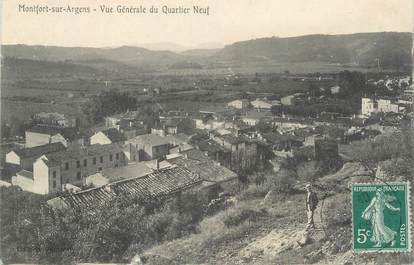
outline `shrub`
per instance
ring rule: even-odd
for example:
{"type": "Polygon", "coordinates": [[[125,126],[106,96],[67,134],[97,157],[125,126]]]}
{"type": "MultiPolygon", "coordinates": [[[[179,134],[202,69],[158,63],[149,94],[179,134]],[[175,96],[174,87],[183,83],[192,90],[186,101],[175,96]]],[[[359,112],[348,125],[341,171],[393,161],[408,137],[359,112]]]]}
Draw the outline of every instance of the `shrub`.
{"type": "MultiPolygon", "coordinates": [[[[328,234],[334,233],[339,227],[348,226],[351,222],[352,215],[351,206],[351,200],[348,193],[343,194],[339,194],[334,197],[330,197],[329,201],[324,204],[324,209],[327,210],[323,212],[324,218],[323,216],[323,221],[327,228],[328,234]]],[[[322,203],[321,206],[322,208],[322,203]]]]}
{"type": "Polygon", "coordinates": [[[247,188],[243,190],[237,195],[237,199],[240,200],[246,200],[259,198],[263,198],[271,188],[269,185],[263,184],[258,185],[256,184],[252,184],[247,187],[247,188]]]}

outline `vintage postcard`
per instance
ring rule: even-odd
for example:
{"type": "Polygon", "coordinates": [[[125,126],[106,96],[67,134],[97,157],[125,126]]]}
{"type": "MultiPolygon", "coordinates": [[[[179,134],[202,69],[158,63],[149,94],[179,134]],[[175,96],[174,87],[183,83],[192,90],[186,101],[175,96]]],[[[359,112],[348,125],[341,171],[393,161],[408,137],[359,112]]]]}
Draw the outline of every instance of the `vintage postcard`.
{"type": "Polygon", "coordinates": [[[60,0],[2,0],[0,4],[0,264],[99,264],[170,265],[370,264],[414,264],[413,237],[414,114],[413,53],[414,6],[411,0],[60,0]]]}

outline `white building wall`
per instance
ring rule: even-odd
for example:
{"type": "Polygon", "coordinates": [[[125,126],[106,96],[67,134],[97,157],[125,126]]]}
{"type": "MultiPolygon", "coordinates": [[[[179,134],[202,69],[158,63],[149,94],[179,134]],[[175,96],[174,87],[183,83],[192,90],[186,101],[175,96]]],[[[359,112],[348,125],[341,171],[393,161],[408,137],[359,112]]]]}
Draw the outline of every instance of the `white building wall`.
{"type": "Polygon", "coordinates": [[[33,165],[33,177],[34,181],[33,186],[33,190],[32,192],[40,194],[47,194],[50,192],[49,185],[49,169],[45,163],[42,159],[38,159],[33,165]]]}
{"type": "Polygon", "coordinates": [[[271,109],[272,105],[272,104],[269,103],[264,101],[259,100],[255,100],[251,102],[251,104],[254,108],[259,109],[271,109]]]}
{"type": "Polygon", "coordinates": [[[361,113],[363,115],[369,115],[374,112],[376,112],[376,110],[374,104],[374,100],[369,98],[362,98],[361,113]]]}
{"type": "Polygon", "coordinates": [[[40,194],[46,194],[44,193],[39,193],[36,189],[36,187],[34,181],[26,177],[18,175],[12,177],[12,182],[11,180],[12,185],[18,186],[24,191],[40,194]]]}
{"type": "Polygon", "coordinates": [[[91,145],[95,144],[99,144],[103,145],[107,144],[111,144],[113,142],[102,132],[98,132],[91,136],[90,139],[90,143],[91,145]]]}
{"type": "Polygon", "coordinates": [[[26,142],[25,147],[28,148],[42,145],[49,144],[51,139],[50,140],[50,135],[26,131],[25,134],[25,140],[26,142]]]}
{"type": "Polygon", "coordinates": [[[7,152],[5,162],[10,164],[19,165],[20,165],[20,157],[13,151],[12,151],[8,153],[7,152]]]}

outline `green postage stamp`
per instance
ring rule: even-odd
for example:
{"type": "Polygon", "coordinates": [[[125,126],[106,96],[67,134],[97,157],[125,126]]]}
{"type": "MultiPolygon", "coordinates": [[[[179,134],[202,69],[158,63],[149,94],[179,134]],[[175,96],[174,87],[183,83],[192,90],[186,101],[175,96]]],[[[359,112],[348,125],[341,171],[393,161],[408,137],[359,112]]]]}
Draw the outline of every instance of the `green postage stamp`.
{"type": "Polygon", "coordinates": [[[409,252],[411,247],[410,228],[410,186],[408,182],[394,182],[392,183],[358,183],[352,184],[352,210],[353,232],[353,247],[355,252],[376,252],[380,251],[403,252],[409,252]]]}

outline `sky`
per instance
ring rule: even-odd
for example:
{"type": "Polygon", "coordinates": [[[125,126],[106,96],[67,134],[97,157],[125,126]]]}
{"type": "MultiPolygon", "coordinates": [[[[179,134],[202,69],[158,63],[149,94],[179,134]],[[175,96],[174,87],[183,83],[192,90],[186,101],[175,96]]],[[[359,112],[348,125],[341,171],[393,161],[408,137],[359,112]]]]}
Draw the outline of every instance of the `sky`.
{"type": "Polygon", "coordinates": [[[341,34],[361,32],[400,31],[413,32],[413,9],[414,1],[409,0],[219,0],[53,0],[1,0],[1,44],[18,44],[41,45],[99,47],[112,47],[145,43],[156,43],[167,42],[192,47],[207,43],[229,44],[237,41],[274,36],[285,37],[312,34],[341,34]],[[107,14],[100,12],[100,5],[112,6],[116,10],[117,5],[132,6],[143,6],[149,9],[152,5],[161,9],[163,5],[170,7],[190,7],[191,14],[163,14],[160,9],[158,14],[121,14],[117,13],[107,14]],[[91,13],[80,14],[66,13],[55,14],[49,13],[37,14],[19,11],[19,5],[31,6],[36,5],[53,7],[90,7],[91,13]],[[209,7],[209,15],[193,14],[193,6],[209,7]]]}

